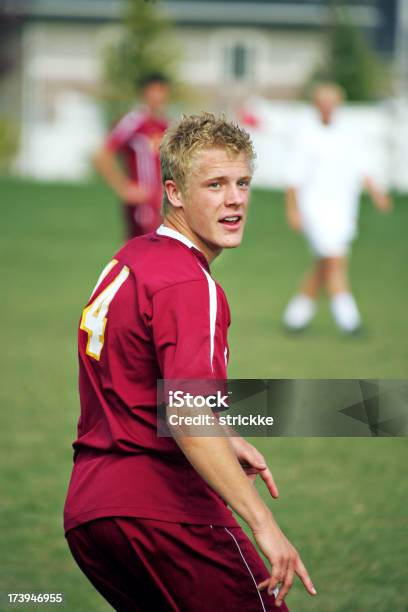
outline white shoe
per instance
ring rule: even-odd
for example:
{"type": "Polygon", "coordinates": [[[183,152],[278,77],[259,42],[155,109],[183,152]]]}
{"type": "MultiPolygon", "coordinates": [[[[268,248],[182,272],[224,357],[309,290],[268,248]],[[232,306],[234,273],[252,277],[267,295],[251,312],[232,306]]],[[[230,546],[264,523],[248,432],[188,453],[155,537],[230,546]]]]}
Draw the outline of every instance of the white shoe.
{"type": "Polygon", "coordinates": [[[290,329],[296,331],[303,329],[308,325],[314,316],[316,311],[316,305],[314,300],[303,294],[299,294],[290,301],[284,312],[283,319],[284,324],[290,329]]]}
{"type": "Polygon", "coordinates": [[[361,325],[361,317],[356,303],[351,293],[343,292],[334,295],[331,299],[331,310],[335,321],[340,330],[348,333],[352,333],[358,330],[361,325]]]}

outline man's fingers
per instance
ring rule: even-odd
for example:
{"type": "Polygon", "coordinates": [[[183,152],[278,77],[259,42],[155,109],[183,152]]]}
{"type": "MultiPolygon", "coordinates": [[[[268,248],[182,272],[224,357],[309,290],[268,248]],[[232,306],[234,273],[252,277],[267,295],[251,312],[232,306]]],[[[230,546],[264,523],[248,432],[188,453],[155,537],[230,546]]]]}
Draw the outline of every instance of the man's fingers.
{"type": "Polygon", "coordinates": [[[283,584],[276,597],[275,603],[277,607],[279,607],[288,593],[293,584],[295,573],[293,566],[289,564],[283,584]]]}
{"type": "Polygon", "coordinates": [[[264,481],[272,497],[276,498],[280,495],[278,489],[271,472],[267,465],[266,461],[260,452],[253,446],[251,455],[246,457],[246,459],[249,463],[258,469],[260,475],[264,481]]]}
{"type": "Polygon", "coordinates": [[[295,569],[296,573],[299,577],[303,583],[307,591],[312,595],[316,595],[317,592],[307,571],[299,556],[295,569]]]}
{"type": "Polygon", "coordinates": [[[267,466],[264,470],[260,470],[259,474],[264,481],[272,497],[276,498],[280,495],[278,489],[271,472],[267,466]]]}
{"type": "Polygon", "coordinates": [[[267,465],[261,453],[254,447],[250,447],[247,451],[244,456],[244,460],[254,467],[258,469],[263,469],[267,467],[267,465]]]}
{"type": "Polygon", "coordinates": [[[266,468],[267,466],[267,464],[264,458],[260,452],[254,447],[254,459],[256,463],[257,467],[258,467],[261,469],[266,468]]]}
{"type": "Polygon", "coordinates": [[[275,587],[282,581],[284,576],[286,572],[284,566],[282,565],[282,561],[274,561],[272,569],[272,573],[270,577],[262,582],[258,586],[258,590],[261,591],[268,587],[268,593],[271,594],[275,587]]]}
{"type": "Polygon", "coordinates": [[[288,593],[293,584],[295,572],[297,574],[303,583],[307,591],[312,595],[316,595],[317,592],[305,567],[300,558],[299,557],[294,568],[292,564],[289,564],[285,569],[280,565],[275,564],[271,577],[261,582],[258,586],[258,590],[262,591],[268,588],[268,593],[271,594],[277,586],[283,579],[283,583],[276,598],[276,605],[279,607],[281,603],[288,593]]]}
{"type": "Polygon", "coordinates": [[[284,581],[287,571],[287,565],[284,559],[282,559],[278,562],[272,567],[272,572],[271,576],[269,580],[268,590],[268,594],[271,595],[277,586],[284,581]]]}
{"type": "Polygon", "coordinates": [[[268,586],[270,578],[269,578],[258,584],[258,590],[261,591],[265,589],[268,586]]]}

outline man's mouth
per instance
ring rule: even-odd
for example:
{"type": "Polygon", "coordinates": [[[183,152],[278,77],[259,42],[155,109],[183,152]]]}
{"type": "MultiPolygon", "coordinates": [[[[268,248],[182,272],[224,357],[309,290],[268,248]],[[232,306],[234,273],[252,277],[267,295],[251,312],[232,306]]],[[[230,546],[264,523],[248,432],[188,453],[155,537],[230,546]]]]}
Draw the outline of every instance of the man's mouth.
{"type": "Polygon", "coordinates": [[[219,220],[219,222],[228,227],[233,228],[239,227],[242,218],[241,215],[228,215],[230,216],[226,216],[219,220]]]}

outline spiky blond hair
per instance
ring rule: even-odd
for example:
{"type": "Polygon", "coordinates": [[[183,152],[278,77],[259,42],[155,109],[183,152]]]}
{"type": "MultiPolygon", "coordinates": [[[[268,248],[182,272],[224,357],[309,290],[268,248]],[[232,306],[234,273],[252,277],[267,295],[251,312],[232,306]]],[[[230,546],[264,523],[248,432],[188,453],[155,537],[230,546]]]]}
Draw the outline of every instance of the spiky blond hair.
{"type": "MultiPolygon", "coordinates": [[[[253,172],[255,153],[251,139],[248,133],[233,122],[227,121],[223,115],[219,116],[206,112],[193,115],[183,115],[181,120],[167,131],[160,147],[160,153],[161,169],[163,186],[166,180],[173,180],[184,194],[186,193],[187,183],[187,177],[198,152],[205,149],[216,148],[226,149],[231,155],[237,155],[242,152],[247,157],[251,172],[253,172]]],[[[163,193],[162,209],[163,215],[167,213],[170,204],[165,189],[163,193]]]]}

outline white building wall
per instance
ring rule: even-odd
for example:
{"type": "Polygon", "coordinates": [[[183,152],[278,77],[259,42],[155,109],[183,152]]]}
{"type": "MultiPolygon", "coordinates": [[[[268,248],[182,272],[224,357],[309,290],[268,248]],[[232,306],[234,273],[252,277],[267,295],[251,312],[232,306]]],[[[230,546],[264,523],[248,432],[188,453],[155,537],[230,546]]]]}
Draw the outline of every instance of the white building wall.
{"type": "MultiPolygon", "coordinates": [[[[104,128],[98,107],[92,94],[100,81],[102,53],[108,41],[118,33],[118,27],[96,25],[92,26],[37,23],[27,27],[24,33],[22,147],[17,163],[17,169],[22,174],[44,179],[82,179],[90,170],[90,155],[103,138],[104,128]]],[[[204,28],[183,28],[183,36],[179,36],[184,57],[181,67],[181,77],[188,83],[208,93],[208,97],[203,96],[201,103],[211,109],[211,95],[217,92],[226,99],[238,94],[240,98],[269,89],[290,89],[300,87],[323,53],[323,40],[315,35],[279,33],[241,28],[204,28]],[[253,78],[234,87],[225,71],[224,58],[225,46],[235,41],[246,41],[256,49],[253,78]]],[[[376,174],[383,182],[408,192],[408,104],[400,102],[376,107],[347,107],[345,113],[358,130],[363,130],[367,153],[376,174]]],[[[284,185],[291,140],[296,126],[307,109],[298,103],[267,102],[259,98],[250,102],[251,109],[261,117],[262,129],[252,131],[259,157],[256,184],[268,187],[280,188],[284,185]]]]}
{"type": "Polygon", "coordinates": [[[179,73],[182,80],[194,86],[214,86],[219,82],[218,77],[218,68],[219,61],[217,51],[209,36],[208,28],[184,28],[183,35],[178,38],[182,60],[181,60],[179,73]]]}
{"type": "Polygon", "coordinates": [[[325,51],[324,36],[314,33],[310,34],[298,32],[291,32],[277,31],[269,35],[269,56],[267,61],[261,69],[264,79],[263,83],[280,90],[285,89],[296,91],[300,89],[322,59],[325,51]]]}
{"type": "Polygon", "coordinates": [[[270,88],[295,90],[299,89],[320,60],[324,52],[324,37],[314,33],[273,32],[254,28],[186,28],[182,29],[183,35],[179,38],[183,59],[180,72],[183,79],[190,84],[198,86],[217,86],[221,88],[228,82],[225,63],[225,49],[235,43],[241,43],[254,50],[254,71],[252,83],[261,88],[270,88]]]}
{"type": "Polygon", "coordinates": [[[47,179],[75,179],[86,174],[89,169],[89,155],[103,136],[103,128],[99,110],[92,95],[100,81],[102,45],[97,28],[82,25],[76,26],[47,23],[39,23],[26,27],[23,35],[22,88],[23,94],[21,136],[21,150],[16,163],[17,170],[24,175],[47,179]]]}

